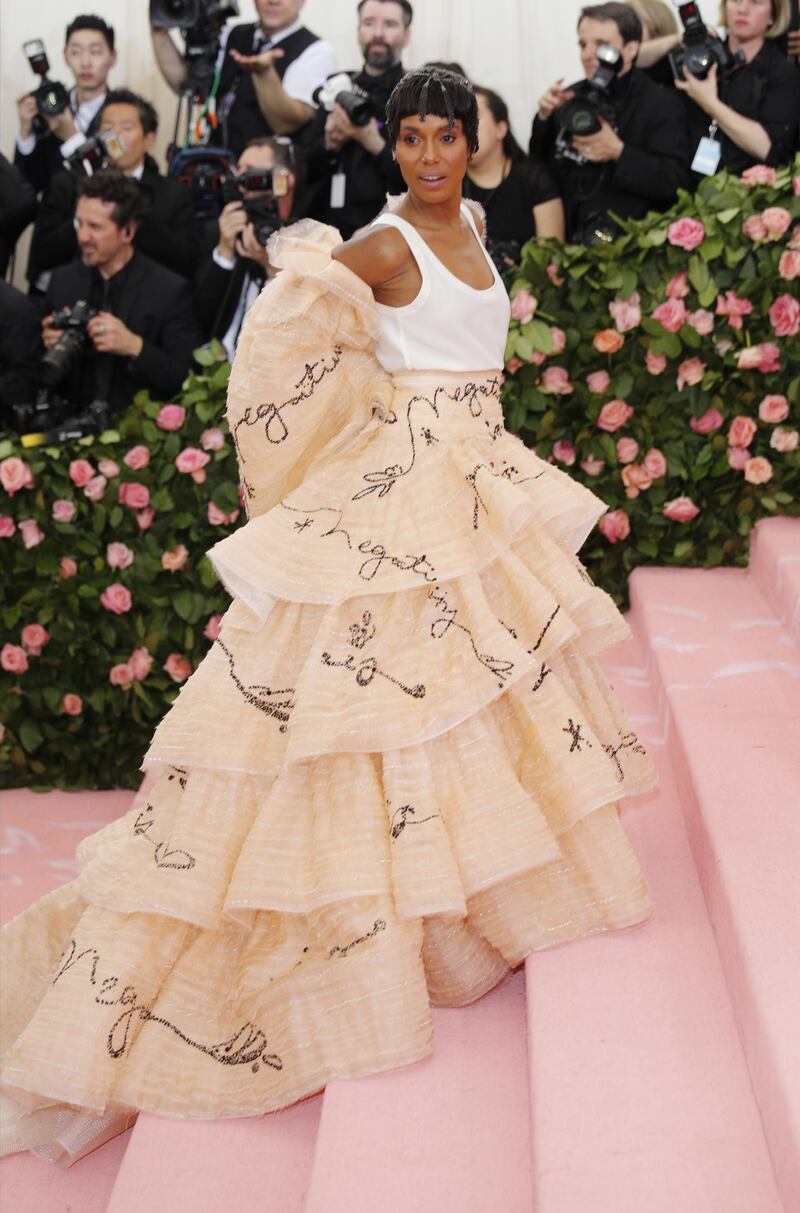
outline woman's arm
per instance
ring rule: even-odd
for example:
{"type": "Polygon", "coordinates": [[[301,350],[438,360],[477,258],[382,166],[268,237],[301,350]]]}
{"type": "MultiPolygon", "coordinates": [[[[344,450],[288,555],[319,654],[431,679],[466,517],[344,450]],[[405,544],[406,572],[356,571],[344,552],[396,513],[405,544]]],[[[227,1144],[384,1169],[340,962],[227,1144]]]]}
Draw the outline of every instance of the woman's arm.
{"type": "Polygon", "coordinates": [[[402,236],[395,228],[380,226],[357,233],[349,240],[335,247],[331,254],[332,258],[344,265],[371,287],[382,302],[384,293],[392,293],[411,259],[408,247],[402,236]]]}
{"type": "Polygon", "coordinates": [[[766,161],[771,149],[771,138],[765,128],[756,120],[745,117],[720,100],[718,92],[717,67],[714,63],[705,80],[701,80],[688,73],[684,67],[684,81],[676,81],[676,88],[685,93],[702,109],[735,144],[757,160],[766,161]]]}
{"type": "Polygon", "coordinates": [[[641,43],[635,66],[641,68],[650,68],[660,61],[682,41],[682,35],[680,31],[653,39],[648,40],[641,43]]]}
{"type": "Polygon", "coordinates": [[[563,242],[565,237],[565,221],[563,205],[561,198],[557,197],[541,203],[533,207],[533,216],[536,235],[539,239],[550,238],[563,242]]]}

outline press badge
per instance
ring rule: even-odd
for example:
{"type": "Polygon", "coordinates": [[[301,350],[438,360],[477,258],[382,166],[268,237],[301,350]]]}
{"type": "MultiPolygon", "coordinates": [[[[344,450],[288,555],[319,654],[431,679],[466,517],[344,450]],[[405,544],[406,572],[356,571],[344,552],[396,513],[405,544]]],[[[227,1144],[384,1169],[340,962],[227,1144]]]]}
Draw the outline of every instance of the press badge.
{"type": "Polygon", "coordinates": [[[714,175],[718,168],[721,156],[721,145],[714,137],[718,126],[714,121],[710,126],[708,134],[700,139],[691,167],[692,171],[706,175],[714,175]]]}
{"type": "Polygon", "coordinates": [[[330,203],[331,209],[342,209],[345,204],[346,178],[346,174],[340,171],[335,173],[331,178],[330,203]]]}

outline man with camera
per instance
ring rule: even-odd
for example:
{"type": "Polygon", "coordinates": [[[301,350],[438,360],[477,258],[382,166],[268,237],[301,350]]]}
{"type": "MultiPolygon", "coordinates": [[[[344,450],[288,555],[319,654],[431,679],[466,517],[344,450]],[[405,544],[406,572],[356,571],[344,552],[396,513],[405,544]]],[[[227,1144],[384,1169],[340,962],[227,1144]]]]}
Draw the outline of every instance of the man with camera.
{"type": "Polygon", "coordinates": [[[41,102],[34,93],[24,94],[17,102],[19,129],[16,142],[15,163],[37,192],[46,190],[53,175],[63,168],[65,159],[93,134],[96,127],[98,114],[108,90],[108,76],[117,59],[114,30],[101,17],[81,14],[72,21],[66,31],[64,60],[76,82],[67,97],[62,85],[63,107],[55,114],[42,116],[41,102]]]}
{"type": "Polygon", "coordinates": [[[134,243],[144,204],[137,182],[119,172],[101,172],[79,181],[75,224],[81,259],[54,271],[47,291],[43,338],[47,351],[44,379],[68,400],[71,411],[77,415],[100,405],[110,415],[128,406],[136,392],[144,388],[163,401],[177,394],[190,367],[194,350],[201,342],[188,283],[138,251],[134,243]]]}
{"type": "MultiPolygon", "coordinates": [[[[98,116],[98,137],[105,140],[117,156],[107,155],[108,164],[139,184],[146,209],[137,229],[136,246],[151,259],[186,278],[193,277],[199,258],[199,247],[191,191],[175,178],[162,176],[150,154],[156,138],[158,118],[152,104],[128,90],[118,89],[107,94],[98,116]]],[[[70,261],[78,252],[74,221],[80,171],[63,171],[54,177],[50,189],[43,199],[33,232],[28,270],[29,281],[36,285],[40,275],[70,261]]]]}
{"type": "Polygon", "coordinates": [[[620,3],[605,3],[583,8],[578,22],[579,48],[586,79],[565,89],[560,79],[541,97],[532,130],[530,148],[532,158],[551,165],[560,185],[565,207],[567,239],[580,243],[611,242],[618,232],[611,214],[624,218],[641,218],[650,210],[666,209],[674,202],[678,188],[687,186],[690,155],[685,116],[680,98],[672,91],[656,85],[635,65],[642,37],[641,21],[630,6],[620,3]]]}
{"type": "MultiPolygon", "coordinates": [[[[218,56],[215,102],[220,125],[213,138],[239,155],[252,139],[271,134],[291,135],[308,122],[314,113],[313,92],[337,67],[332,47],[302,25],[300,14],[306,0],[254,0],[259,21],[227,27],[222,34],[218,56]]],[[[179,94],[187,84],[187,65],[165,26],[179,24],[172,13],[188,6],[188,0],[174,0],[165,12],[162,0],[151,0],[150,16],[152,41],[159,70],[172,90],[179,94]]],[[[195,0],[194,6],[198,22],[210,23],[211,11],[222,7],[211,0],[195,0]]],[[[236,3],[227,7],[237,13],[236,3]]]]}
{"type": "Polygon", "coordinates": [[[205,334],[221,341],[232,362],[245,316],[271,272],[265,245],[271,233],[293,219],[295,177],[292,145],[286,137],[265,136],[249,143],[239,158],[234,179],[225,183],[223,196],[227,199],[215,228],[215,247],[202,263],[195,280],[195,307],[205,334]]]}
{"type": "Polygon", "coordinates": [[[361,70],[335,75],[318,92],[319,111],[304,138],[308,159],[309,212],[317,218],[338,228],[346,240],[358,229],[371,221],[384,205],[387,193],[401,192],[405,187],[382,129],[388,98],[404,72],[400,56],[410,39],[413,10],[408,0],[359,0],[357,36],[364,61],[361,70]]]}

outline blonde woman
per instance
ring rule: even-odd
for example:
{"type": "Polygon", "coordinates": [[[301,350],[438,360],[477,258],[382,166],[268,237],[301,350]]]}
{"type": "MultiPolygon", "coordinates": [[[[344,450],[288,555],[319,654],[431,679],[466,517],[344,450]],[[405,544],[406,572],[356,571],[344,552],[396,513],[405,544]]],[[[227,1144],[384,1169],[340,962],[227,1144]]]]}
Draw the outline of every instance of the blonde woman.
{"type": "Polygon", "coordinates": [[[642,43],[636,66],[646,72],[654,82],[669,87],[673,85],[674,79],[667,55],[680,43],[682,35],[674,8],[663,0],[625,0],[641,20],[643,34],[642,43]]]}

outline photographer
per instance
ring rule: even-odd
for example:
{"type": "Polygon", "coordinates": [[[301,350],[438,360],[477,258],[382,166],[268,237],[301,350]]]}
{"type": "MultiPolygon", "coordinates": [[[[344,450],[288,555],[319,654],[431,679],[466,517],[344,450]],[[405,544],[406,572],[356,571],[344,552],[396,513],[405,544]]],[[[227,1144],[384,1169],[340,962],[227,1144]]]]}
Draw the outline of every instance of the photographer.
{"type": "Polygon", "coordinates": [[[640,19],[627,4],[609,3],[583,8],[578,25],[580,55],[586,78],[565,90],[560,79],[541,97],[532,130],[530,149],[531,157],[552,167],[564,199],[568,240],[587,243],[612,240],[618,230],[611,213],[623,218],[641,218],[650,210],[665,209],[674,202],[678,188],[688,185],[689,143],[681,100],[674,91],[659,87],[635,66],[642,35],[640,19]],[[589,99],[600,92],[598,130],[588,134],[565,134],[561,124],[570,111],[561,108],[576,98],[589,99]],[[602,60],[616,59],[617,75],[609,80],[612,71],[606,68],[606,83],[601,91],[591,86],[602,60]],[[602,48],[614,48],[607,55],[602,48]]]}
{"type": "Polygon", "coordinates": [[[413,13],[409,0],[361,0],[358,6],[357,37],[364,60],[362,69],[333,77],[345,86],[338,90],[341,100],[328,99],[326,106],[321,107],[304,138],[308,156],[308,182],[311,199],[307,208],[313,216],[338,228],[343,238],[348,239],[354,231],[370,222],[384,205],[387,193],[403,191],[404,186],[383,131],[384,115],[389,96],[404,72],[401,61],[402,52],[409,43],[413,13]]]}
{"type": "MultiPolygon", "coordinates": [[[[335,54],[330,46],[304,27],[299,17],[306,0],[254,0],[259,21],[226,28],[223,32],[218,58],[217,108],[221,121],[217,139],[238,156],[251,139],[271,134],[292,134],[309,121],[314,113],[313,92],[336,68],[335,54]]],[[[185,86],[187,79],[186,63],[167,30],[151,26],[152,41],[159,70],[169,86],[178,94],[185,86]]]]}
{"type": "MultiPolygon", "coordinates": [[[[158,123],[156,112],[150,103],[128,90],[120,89],[108,93],[98,117],[98,132],[115,134],[124,148],[114,163],[114,168],[138,182],[145,204],[144,216],[139,226],[136,242],[139,249],[159,264],[187,278],[193,277],[199,258],[199,245],[190,190],[175,178],[162,176],[149,153],[155,142],[158,123]]],[[[78,245],[73,221],[80,177],[76,172],[64,171],[56,176],[42,202],[34,228],[28,270],[29,280],[35,284],[43,272],[67,263],[77,254],[78,245]]]]}
{"type": "Polygon", "coordinates": [[[201,337],[193,312],[190,285],[183,279],[158,265],[133,246],[144,203],[136,182],[117,172],[102,172],[79,181],[75,226],[82,259],[53,272],[46,296],[47,315],[43,323],[43,341],[50,352],[64,335],[53,323],[53,313],[65,309],[75,310],[79,301],[86,301],[91,311],[80,350],[64,358],[62,391],[76,414],[98,400],[106,403],[111,414],[128,406],[137,390],[146,389],[158,399],[168,400],[179,391],[201,337]]]}
{"type": "Polygon", "coordinates": [[[743,61],[723,71],[714,63],[703,80],[683,68],[683,78],[675,83],[687,98],[692,153],[703,138],[710,141],[705,146],[710,158],[698,171],[711,173],[722,167],[738,174],[758,163],[776,166],[789,161],[796,147],[800,120],[800,73],[781,53],[776,42],[787,30],[790,17],[790,0],[722,0],[719,20],[729,30],[724,44],[729,52],[743,56],[743,61]]]}
{"type": "Polygon", "coordinates": [[[69,105],[58,115],[41,119],[48,132],[37,139],[34,126],[38,113],[37,99],[31,94],[24,94],[17,102],[19,129],[16,142],[15,163],[37,192],[47,189],[53,175],[64,167],[64,160],[95,132],[99,112],[108,90],[107,78],[117,59],[114,30],[100,16],[82,15],[76,17],[66,29],[64,60],[76,82],[69,95],[69,105]]]}
{"type": "Polygon", "coordinates": [[[17,168],[13,165],[0,152],[0,278],[4,278],[19,237],[36,215],[37,206],[35,193],[32,187],[17,168]]]}
{"type": "Polygon", "coordinates": [[[295,178],[291,163],[291,145],[285,140],[268,136],[251,142],[238,159],[236,176],[245,179],[250,170],[272,173],[271,190],[243,190],[239,197],[226,203],[221,212],[216,230],[215,246],[199,269],[195,283],[195,308],[206,335],[221,340],[232,362],[245,315],[265,284],[270,269],[265,246],[268,234],[292,220],[295,178]]]}
{"type": "Polygon", "coordinates": [[[30,403],[34,400],[39,383],[39,365],[43,351],[39,313],[31,300],[10,284],[0,280],[0,428],[14,428],[11,406],[30,403]]]}

